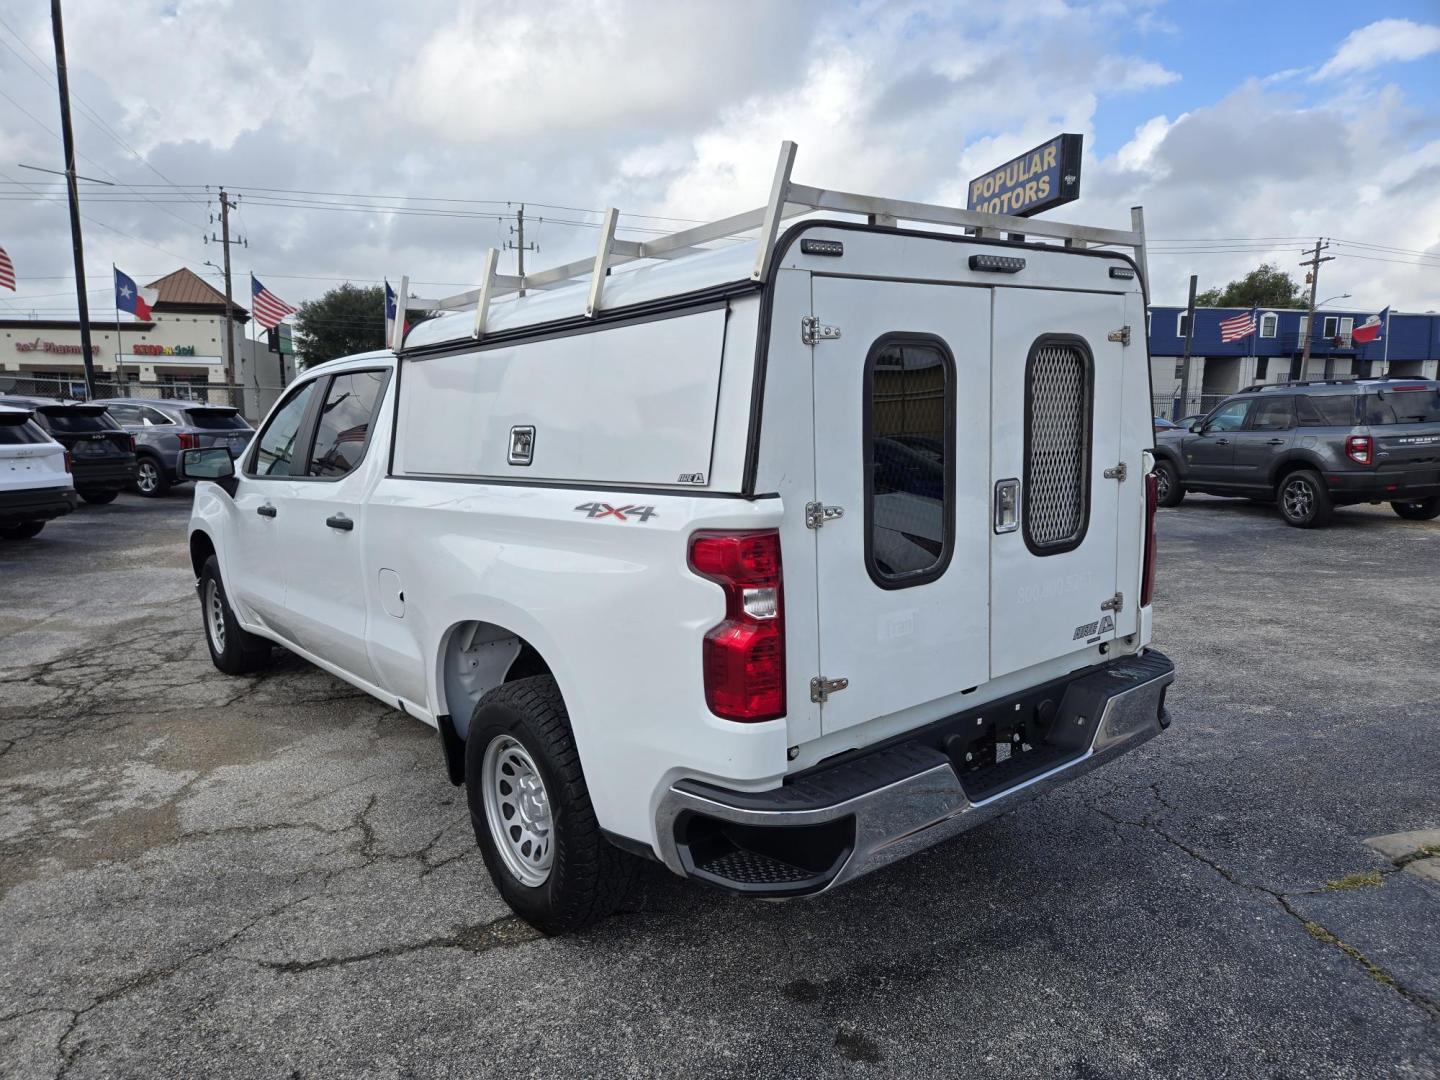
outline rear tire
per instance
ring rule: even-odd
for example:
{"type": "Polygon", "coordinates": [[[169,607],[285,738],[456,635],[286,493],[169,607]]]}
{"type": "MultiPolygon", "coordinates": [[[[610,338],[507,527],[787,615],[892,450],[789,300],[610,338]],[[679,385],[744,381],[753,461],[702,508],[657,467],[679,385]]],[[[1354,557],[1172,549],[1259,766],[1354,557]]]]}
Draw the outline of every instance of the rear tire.
{"type": "Polygon", "coordinates": [[[1184,498],[1185,492],[1179,478],[1178,471],[1173,463],[1165,459],[1156,462],[1155,471],[1157,482],[1157,504],[1162,507],[1173,507],[1179,505],[1184,498]]]}
{"type": "Polygon", "coordinates": [[[171,486],[163,467],[157,460],[149,457],[141,457],[137,464],[135,487],[139,494],[145,497],[154,498],[162,497],[167,494],[171,486]]]}
{"type": "Polygon", "coordinates": [[[0,538],[7,540],[22,540],[32,538],[40,533],[46,524],[44,520],[39,520],[4,526],[0,526],[0,538]]]}
{"type": "Polygon", "coordinates": [[[114,501],[118,497],[119,491],[113,491],[87,492],[81,492],[80,495],[87,503],[98,505],[108,504],[114,501]]]}
{"type": "Polygon", "coordinates": [[[623,899],[637,869],[638,859],[614,847],[603,835],[596,820],[563,700],[552,676],[544,675],[511,681],[489,691],[480,699],[472,715],[466,742],[466,787],[473,828],[489,874],[505,902],[525,921],[549,936],[582,929],[609,915],[623,899]]]}
{"type": "Polygon", "coordinates": [[[271,655],[271,645],[268,640],[249,633],[240,626],[229,604],[220,575],[216,557],[212,555],[206,561],[201,571],[199,589],[206,640],[215,668],[226,674],[236,675],[248,674],[267,665],[271,655]]]}
{"type": "Polygon", "coordinates": [[[1282,517],[1289,524],[1298,528],[1312,528],[1325,524],[1330,518],[1333,508],[1329,494],[1319,474],[1310,470],[1297,470],[1284,476],[1278,485],[1276,502],[1282,517]]]}
{"type": "Polygon", "coordinates": [[[1391,507],[1396,514],[1406,520],[1419,521],[1431,520],[1440,517],[1440,494],[1425,499],[1391,502],[1391,507]]]}

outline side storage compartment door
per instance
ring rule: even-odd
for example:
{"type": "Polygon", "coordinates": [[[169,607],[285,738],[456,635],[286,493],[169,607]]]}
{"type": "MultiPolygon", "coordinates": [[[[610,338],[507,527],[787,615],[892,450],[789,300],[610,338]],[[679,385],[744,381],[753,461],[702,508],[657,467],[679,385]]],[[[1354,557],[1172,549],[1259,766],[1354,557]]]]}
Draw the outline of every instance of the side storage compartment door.
{"type": "Polygon", "coordinates": [[[983,288],[815,277],[812,286],[812,310],[821,323],[840,324],[839,339],[820,339],[812,348],[815,414],[815,502],[844,511],[821,526],[815,537],[821,676],[849,684],[828,694],[821,707],[822,728],[828,733],[966,690],[986,681],[988,661],[988,507],[990,290],[983,288]]]}
{"type": "Polygon", "coordinates": [[[997,288],[994,295],[994,340],[991,388],[992,425],[991,488],[995,503],[1014,496],[1018,519],[1009,519],[995,506],[991,520],[990,677],[999,676],[1099,644],[1116,636],[1114,598],[1123,591],[1122,605],[1132,607],[1139,601],[1128,575],[1122,587],[1117,572],[1117,533],[1121,489],[1142,486],[1138,453],[1131,453],[1124,481],[1105,473],[1120,465],[1125,346],[1108,338],[1127,324],[1125,300],[1121,295],[997,288]]]}

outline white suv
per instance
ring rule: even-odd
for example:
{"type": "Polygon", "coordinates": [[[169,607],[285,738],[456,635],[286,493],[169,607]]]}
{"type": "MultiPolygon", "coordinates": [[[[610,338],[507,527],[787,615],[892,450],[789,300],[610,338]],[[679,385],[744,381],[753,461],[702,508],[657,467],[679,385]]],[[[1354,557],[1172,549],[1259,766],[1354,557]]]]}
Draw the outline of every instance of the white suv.
{"type": "MultiPolygon", "coordinates": [[[[189,541],[212,656],[223,672],[261,667],[274,641],[438,730],[451,781],[466,784],[477,841],[499,890],[519,914],[551,933],[603,916],[622,895],[638,855],[728,891],[775,898],[818,893],[968,828],[1141,744],[1169,724],[1163,701],[1174,667],[1150,646],[1154,495],[1144,300],[1136,261],[1111,251],[812,218],[770,234],[775,198],[757,239],[608,274],[615,252],[647,257],[641,246],[604,241],[595,261],[527,278],[524,296],[489,263],[479,295],[407,303],[450,312],[413,328],[401,346],[307,369],[233,466],[227,450],[186,450],[182,468],[198,481],[189,541]]],[[[1012,220],[953,211],[956,221],[1016,228],[1012,220]]],[[[1026,233],[1070,237],[1066,226],[1030,222],[1026,233]]]]}
{"type": "Polygon", "coordinates": [[[46,522],[73,511],[78,505],[66,450],[34,422],[29,409],[0,404],[0,539],[11,540],[32,538],[41,532],[46,522]]]}

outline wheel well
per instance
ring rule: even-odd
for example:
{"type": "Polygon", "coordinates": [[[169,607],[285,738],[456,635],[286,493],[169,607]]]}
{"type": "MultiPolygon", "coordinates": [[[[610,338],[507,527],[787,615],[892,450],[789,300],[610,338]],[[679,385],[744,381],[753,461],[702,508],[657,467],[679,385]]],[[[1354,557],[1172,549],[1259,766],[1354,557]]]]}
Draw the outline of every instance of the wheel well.
{"type": "Polygon", "coordinates": [[[190,557],[195,577],[198,579],[207,559],[215,554],[215,548],[209,536],[202,531],[197,530],[191,533],[189,540],[190,557]]]}
{"type": "Polygon", "coordinates": [[[441,712],[449,715],[458,735],[463,739],[467,733],[470,717],[481,697],[496,686],[522,678],[550,674],[551,669],[538,650],[522,637],[497,624],[477,620],[459,623],[447,633],[442,651],[438,688],[443,696],[441,712]]]}
{"type": "Polygon", "coordinates": [[[1276,465],[1271,474],[1271,484],[1278,487],[1289,474],[1298,471],[1305,471],[1322,472],[1318,464],[1302,458],[1290,458],[1284,460],[1276,465]]]}

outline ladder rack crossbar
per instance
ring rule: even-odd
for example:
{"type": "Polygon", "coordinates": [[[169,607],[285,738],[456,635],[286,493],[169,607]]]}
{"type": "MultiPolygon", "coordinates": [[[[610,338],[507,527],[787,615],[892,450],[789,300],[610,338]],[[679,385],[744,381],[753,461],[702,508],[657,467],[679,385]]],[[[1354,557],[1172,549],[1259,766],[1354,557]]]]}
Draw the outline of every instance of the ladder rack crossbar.
{"type": "MultiPolygon", "coordinates": [[[[977,235],[995,237],[1008,233],[1059,240],[1068,248],[1115,247],[1132,249],[1143,285],[1148,287],[1143,211],[1132,207],[1130,231],[966,210],[955,207],[846,192],[796,183],[790,177],[797,145],[789,141],[782,143],[767,205],[643,242],[615,238],[619,212],[613,207],[606,210],[596,254],[521,277],[495,273],[497,251],[488,249],[481,287],[438,299],[409,296],[408,277],[403,277],[399,302],[405,311],[451,312],[477,308],[473,334],[480,339],[485,331],[490,303],[502,295],[559,287],[590,278],[585,314],[592,318],[602,311],[606,275],[612,267],[635,261],[674,259],[703,249],[701,245],[760,231],[752,280],[763,283],[782,221],[819,210],[864,216],[873,222],[890,226],[907,221],[975,230],[977,235]]],[[[393,345],[398,348],[401,334],[397,331],[393,345]]]]}

